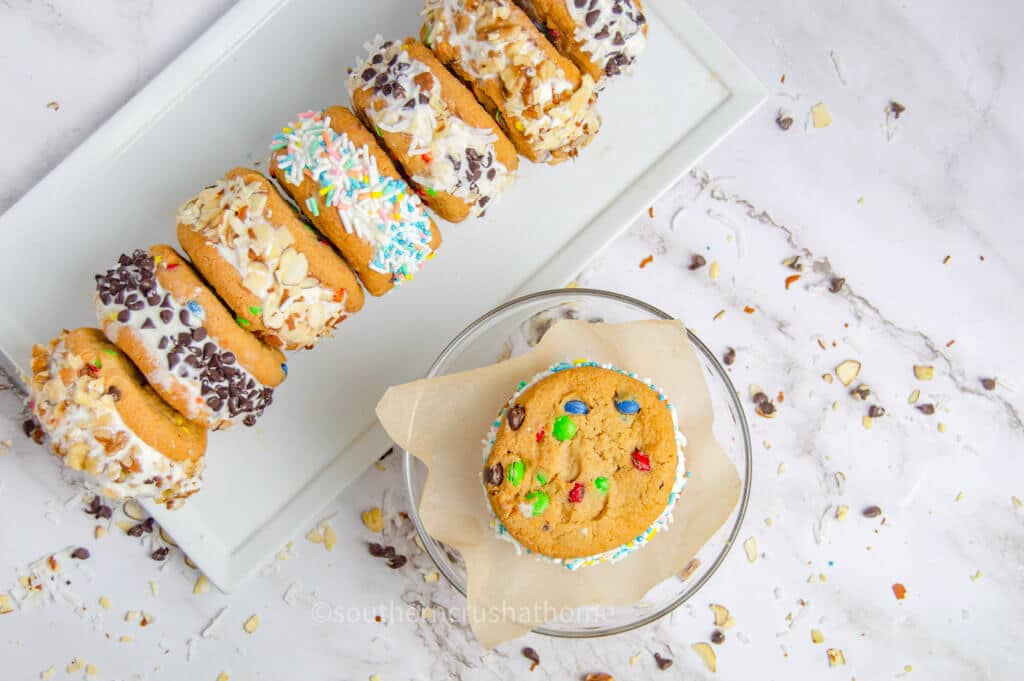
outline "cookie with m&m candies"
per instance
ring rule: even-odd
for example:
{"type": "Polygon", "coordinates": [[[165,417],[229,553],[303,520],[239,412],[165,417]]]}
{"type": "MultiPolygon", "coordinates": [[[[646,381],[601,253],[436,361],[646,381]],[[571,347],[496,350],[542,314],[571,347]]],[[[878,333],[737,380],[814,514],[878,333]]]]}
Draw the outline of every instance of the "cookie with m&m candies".
{"type": "Polygon", "coordinates": [[[671,521],[671,510],[685,482],[684,438],[678,429],[675,407],[655,385],[615,366],[582,361],[562,362],[521,385],[492,425],[485,442],[482,480],[499,538],[511,541],[532,553],[572,569],[620,559],[640,547],[671,521]]]}
{"type": "Polygon", "coordinates": [[[25,432],[42,444],[46,444],[88,488],[111,499],[150,498],[170,509],[180,506],[183,500],[200,489],[207,438],[206,429],[188,421],[159,397],[132,363],[96,329],[84,328],[64,332],[47,344],[33,346],[28,402],[32,418],[25,423],[25,432]]]}
{"type": "Polygon", "coordinates": [[[184,260],[170,246],[158,245],[120,256],[116,265],[96,278],[95,307],[104,332],[139,368],[156,391],[186,418],[213,429],[221,429],[240,422],[251,427],[273,401],[273,390],[286,376],[285,359],[281,352],[264,344],[243,328],[184,260]]]}
{"type": "Polygon", "coordinates": [[[321,112],[310,111],[301,114],[272,139],[270,173],[315,227],[335,245],[371,295],[380,296],[412,278],[436,252],[441,242],[441,235],[420,199],[404,180],[372,135],[349,109],[335,105],[321,112]]]}
{"type": "Polygon", "coordinates": [[[329,244],[300,218],[269,180],[255,170],[237,168],[182,206],[178,214],[178,239],[194,266],[237,316],[239,323],[270,345],[288,350],[313,347],[347,317],[363,307],[364,295],[354,273],[329,244]]]}

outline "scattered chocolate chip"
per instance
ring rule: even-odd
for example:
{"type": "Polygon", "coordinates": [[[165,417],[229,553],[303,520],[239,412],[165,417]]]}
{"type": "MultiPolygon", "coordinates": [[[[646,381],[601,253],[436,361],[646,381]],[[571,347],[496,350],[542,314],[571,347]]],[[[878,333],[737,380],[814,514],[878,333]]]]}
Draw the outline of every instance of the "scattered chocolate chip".
{"type": "Polygon", "coordinates": [[[780,111],[778,114],[775,122],[780,129],[784,131],[788,131],[791,127],[794,121],[793,117],[780,111]]]}
{"type": "Polygon", "coordinates": [[[120,401],[122,394],[120,390],[116,386],[112,385],[108,387],[106,392],[110,395],[115,402],[120,401]]]}
{"type": "Polygon", "coordinates": [[[495,465],[491,466],[486,469],[485,478],[488,485],[497,486],[501,485],[504,479],[504,471],[501,463],[496,463],[495,465]]]}
{"type": "Polygon", "coordinates": [[[857,399],[861,400],[865,400],[871,395],[871,391],[870,387],[864,384],[862,384],[857,387],[851,391],[851,395],[857,399]]]}
{"type": "Polygon", "coordinates": [[[994,391],[997,385],[996,379],[992,378],[982,378],[981,383],[982,387],[987,391],[994,391]]]}
{"type": "Polygon", "coordinates": [[[151,555],[151,559],[158,561],[162,561],[166,559],[169,553],[169,547],[160,547],[154,551],[151,555]]]}
{"type": "Polygon", "coordinates": [[[398,569],[405,565],[407,561],[406,556],[402,555],[397,555],[388,561],[388,567],[392,569],[398,569]]]}
{"type": "Polygon", "coordinates": [[[761,414],[765,416],[768,416],[776,412],[776,408],[774,404],[767,400],[762,402],[758,403],[757,407],[761,414]]]}
{"type": "Polygon", "coordinates": [[[36,427],[34,419],[31,418],[24,421],[22,425],[24,434],[28,437],[32,437],[33,432],[36,427]]]}
{"type": "Polygon", "coordinates": [[[845,278],[839,277],[835,277],[831,279],[829,289],[831,293],[836,293],[840,292],[843,288],[845,284],[845,278]]]}
{"type": "Polygon", "coordinates": [[[510,409],[507,414],[507,421],[510,428],[514,431],[518,430],[523,424],[525,417],[525,408],[522,406],[517,404],[510,409]]]}
{"type": "Polygon", "coordinates": [[[868,416],[872,418],[878,418],[886,415],[886,411],[884,407],[877,405],[870,405],[868,412],[868,416]]]}
{"type": "Polygon", "coordinates": [[[728,347],[723,357],[723,361],[726,366],[730,366],[734,364],[736,357],[736,350],[732,347],[728,347]]]}
{"type": "Polygon", "coordinates": [[[129,536],[136,537],[141,537],[143,533],[143,528],[142,523],[131,526],[126,532],[129,536]]]}
{"type": "Polygon", "coordinates": [[[882,512],[880,508],[876,505],[872,505],[863,509],[862,514],[865,517],[870,518],[874,518],[879,516],[882,512]]]}
{"type": "Polygon", "coordinates": [[[905,112],[906,108],[903,104],[899,102],[894,100],[889,102],[889,111],[893,114],[894,118],[899,119],[900,115],[905,112]]]}
{"type": "Polygon", "coordinates": [[[89,550],[83,547],[78,547],[71,552],[70,557],[74,559],[81,560],[85,560],[90,558],[90,554],[89,550]]]}
{"type": "Polygon", "coordinates": [[[691,262],[687,269],[692,270],[690,271],[696,270],[702,267],[707,263],[705,257],[699,254],[693,254],[691,262]]]}
{"type": "Polygon", "coordinates": [[[141,523],[142,528],[143,532],[149,534],[153,532],[155,523],[155,519],[151,517],[141,523]]]}
{"type": "Polygon", "coordinates": [[[931,403],[924,403],[917,406],[917,409],[922,413],[926,415],[933,415],[935,412],[935,406],[931,403]]]}
{"type": "Polygon", "coordinates": [[[522,655],[531,661],[530,671],[533,671],[540,663],[540,658],[536,650],[531,647],[525,647],[521,649],[522,655]]]}
{"type": "Polygon", "coordinates": [[[755,393],[752,397],[752,399],[755,404],[760,406],[767,403],[771,403],[769,399],[765,393],[760,391],[755,393]]]}
{"type": "Polygon", "coordinates": [[[673,664],[673,659],[664,657],[655,651],[654,656],[656,664],[659,670],[664,671],[669,669],[673,664]]]}
{"type": "Polygon", "coordinates": [[[395,548],[391,546],[384,547],[383,557],[388,558],[394,558],[397,554],[395,548]]]}
{"type": "Polygon", "coordinates": [[[110,519],[112,516],[112,511],[111,507],[101,504],[99,508],[96,513],[96,517],[102,519],[110,519]]]}
{"type": "Polygon", "coordinates": [[[713,644],[719,645],[723,643],[725,639],[724,633],[720,629],[715,629],[711,634],[710,639],[713,644]]]}
{"type": "Polygon", "coordinates": [[[369,543],[368,548],[370,555],[376,557],[383,557],[385,554],[385,547],[380,544],[376,543],[369,543]]]}

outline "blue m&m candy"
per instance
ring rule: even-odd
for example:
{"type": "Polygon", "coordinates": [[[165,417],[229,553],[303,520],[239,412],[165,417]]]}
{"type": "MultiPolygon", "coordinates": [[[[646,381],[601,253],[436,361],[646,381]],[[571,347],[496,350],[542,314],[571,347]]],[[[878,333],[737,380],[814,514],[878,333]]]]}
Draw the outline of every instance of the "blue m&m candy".
{"type": "Polygon", "coordinates": [[[582,400],[571,400],[565,403],[564,408],[565,412],[578,415],[584,415],[589,413],[589,407],[582,400]]]}
{"type": "Polygon", "coordinates": [[[615,408],[622,414],[630,415],[639,412],[640,406],[637,401],[630,399],[626,399],[622,400],[615,400],[615,408]]]}

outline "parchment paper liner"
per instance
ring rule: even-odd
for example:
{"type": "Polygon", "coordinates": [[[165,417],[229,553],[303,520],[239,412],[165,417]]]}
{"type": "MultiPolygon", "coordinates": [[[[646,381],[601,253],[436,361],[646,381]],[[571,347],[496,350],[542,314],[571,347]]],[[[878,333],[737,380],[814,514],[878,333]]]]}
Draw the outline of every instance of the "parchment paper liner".
{"type": "Polygon", "coordinates": [[[616,324],[593,324],[575,320],[556,323],[530,353],[487,367],[389,388],[377,406],[377,416],[392,439],[426,464],[429,470],[419,509],[423,525],[434,539],[453,546],[461,553],[467,569],[468,622],[482,645],[489,648],[523,635],[561,610],[592,604],[620,606],[638,602],[654,586],[677,573],[728,518],[740,495],[740,476],[712,433],[713,412],[702,370],[681,321],[645,321],[616,324]],[[612,364],[653,380],[676,405],[680,428],[688,441],[684,454],[690,477],[674,509],[674,522],[644,547],[622,561],[571,571],[528,555],[517,555],[513,544],[498,539],[489,525],[491,517],[481,486],[482,440],[495,414],[513,393],[517,384],[558,362],[580,358],[612,364]]]}

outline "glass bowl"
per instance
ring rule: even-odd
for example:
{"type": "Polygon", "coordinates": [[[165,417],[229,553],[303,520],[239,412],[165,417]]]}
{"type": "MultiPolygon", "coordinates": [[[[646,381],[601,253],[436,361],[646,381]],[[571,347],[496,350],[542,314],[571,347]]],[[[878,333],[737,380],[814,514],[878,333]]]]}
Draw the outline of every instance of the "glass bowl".
{"type": "MultiPolygon", "coordinates": [[[[752,452],[749,432],[742,405],[726,372],[714,354],[690,331],[689,337],[703,368],[714,411],[714,433],[736,467],[743,483],[740,501],[727,520],[697,554],[698,565],[687,565],[686,576],[674,576],[655,586],[640,602],[627,606],[587,606],[563,613],[534,632],[557,637],[582,638],[617,634],[637,628],[661,618],[691,598],[713,575],[735,542],[743,522],[749,498],[752,470],[752,452]]],[[[593,322],[621,322],[658,319],[673,319],[670,315],[642,301],[607,291],[576,288],[540,292],[511,300],[480,317],[455,337],[436,359],[427,374],[427,378],[478,368],[527,352],[553,324],[564,319],[580,319],[593,322]]],[[[441,573],[462,595],[466,595],[466,569],[456,550],[430,538],[417,512],[427,473],[425,465],[405,450],[403,457],[406,489],[411,501],[410,514],[421,542],[441,573]]]]}

